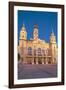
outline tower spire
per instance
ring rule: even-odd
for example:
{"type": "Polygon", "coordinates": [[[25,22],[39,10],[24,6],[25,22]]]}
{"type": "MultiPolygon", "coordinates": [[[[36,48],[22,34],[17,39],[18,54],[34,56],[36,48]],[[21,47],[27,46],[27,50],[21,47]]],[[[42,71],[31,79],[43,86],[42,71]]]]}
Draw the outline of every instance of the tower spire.
{"type": "Polygon", "coordinates": [[[23,23],[23,27],[25,27],[24,21],[23,23]]]}
{"type": "Polygon", "coordinates": [[[55,36],[54,35],[54,31],[52,27],[51,35],[55,36]]]}
{"type": "Polygon", "coordinates": [[[56,38],[53,31],[53,29],[52,27],[50,38],[50,43],[56,43],[56,38]]]}
{"type": "Polygon", "coordinates": [[[54,35],[54,31],[52,25],[51,26],[52,31],[51,29],[51,35],[54,35]]]}
{"type": "Polygon", "coordinates": [[[53,28],[52,29],[52,33],[54,33],[53,28]]]}
{"type": "Polygon", "coordinates": [[[26,31],[25,25],[23,21],[22,30],[26,31]]]}

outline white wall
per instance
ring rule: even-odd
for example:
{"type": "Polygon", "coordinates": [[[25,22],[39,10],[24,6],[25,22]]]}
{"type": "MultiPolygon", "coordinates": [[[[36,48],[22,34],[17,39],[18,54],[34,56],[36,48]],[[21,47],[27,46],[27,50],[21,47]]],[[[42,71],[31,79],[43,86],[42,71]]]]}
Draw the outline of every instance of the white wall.
{"type": "MultiPolygon", "coordinates": [[[[0,0],[0,90],[8,90],[8,85],[7,87],[8,83],[8,31],[9,33],[8,28],[8,1],[10,0],[0,0]]],[[[33,2],[44,3],[48,3],[61,4],[65,4],[65,9],[66,7],[65,0],[11,0],[14,1],[22,1],[27,2],[25,1],[29,2],[33,2]]],[[[24,88],[23,90],[37,90],[35,89],[40,90],[41,89],[42,90],[46,89],[47,90],[54,90],[59,89],[57,90],[61,89],[59,90],[65,90],[66,86],[66,85],[62,86],[55,86],[43,87],[39,88],[41,87],[31,88],[27,88],[29,89],[24,88]]],[[[66,79],[65,82],[66,84],[66,79]]],[[[66,66],[65,67],[66,69],[66,66]]]]}

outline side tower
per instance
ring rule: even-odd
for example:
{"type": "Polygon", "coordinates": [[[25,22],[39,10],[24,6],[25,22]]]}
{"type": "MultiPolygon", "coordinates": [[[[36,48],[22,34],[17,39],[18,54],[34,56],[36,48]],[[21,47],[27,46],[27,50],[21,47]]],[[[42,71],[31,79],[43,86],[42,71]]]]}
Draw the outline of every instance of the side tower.
{"type": "Polygon", "coordinates": [[[26,29],[24,23],[23,25],[20,32],[20,39],[22,39],[26,40],[27,38],[27,34],[26,29]]]}
{"type": "Polygon", "coordinates": [[[37,40],[38,38],[38,26],[36,25],[34,25],[34,29],[33,36],[34,40],[37,40]]]}
{"type": "Polygon", "coordinates": [[[26,61],[25,57],[26,53],[27,41],[27,34],[26,29],[24,23],[23,25],[20,32],[19,45],[19,52],[21,60],[25,63],[26,61]]]}
{"type": "Polygon", "coordinates": [[[50,45],[51,55],[51,59],[52,57],[51,63],[53,63],[53,64],[57,62],[56,58],[57,59],[56,53],[57,55],[57,49],[56,38],[52,29],[52,32],[50,36],[50,45]]]}
{"type": "Polygon", "coordinates": [[[19,47],[24,47],[26,45],[24,43],[27,39],[27,34],[26,29],[24,23],[22,27],[23,28],[21,28],[19,41],[19,47]]]}

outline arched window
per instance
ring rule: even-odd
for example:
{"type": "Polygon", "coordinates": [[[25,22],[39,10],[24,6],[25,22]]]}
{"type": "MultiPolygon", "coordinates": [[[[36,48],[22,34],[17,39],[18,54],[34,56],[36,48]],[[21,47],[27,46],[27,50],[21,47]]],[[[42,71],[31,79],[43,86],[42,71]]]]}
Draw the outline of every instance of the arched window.
{"type": "Polygon", "coordinates": [[[48,49],[45,50],[45,55],[48,55],[48,49]]]}
{"type": "Polygon", "coordinates": [[[32,48],[30,46],[28,49],[28,54],[31,55],[32,55],[32,48]]]}
{"type": "Polygon", "coordinates": [[[38,48],[38,55],[41,55],[41,48],[38,48]]]}

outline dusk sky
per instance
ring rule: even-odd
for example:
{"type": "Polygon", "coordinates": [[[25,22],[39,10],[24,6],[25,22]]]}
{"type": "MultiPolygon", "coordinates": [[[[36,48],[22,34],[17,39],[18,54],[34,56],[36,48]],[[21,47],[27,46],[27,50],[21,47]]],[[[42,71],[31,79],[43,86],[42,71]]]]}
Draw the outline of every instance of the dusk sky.
{"type": "Polygon", "coordinates": [[[27,39],[30,40],[28,39],[33,38],[33,32],[35,23],[36,25],[37,23],[38,27],[39,31],[38,29],[39,34],[39,38],[43,40],[47,40],[45,41],[48,42],[50,41],[50,35],[52,31],[53,28],[53,31],[56,37],[56,40],[58,43],[57,39],[58,41],[57,36],[57,18],[58,20],[57,13],[55,12],[45,12],[41,11],[43,12],[39,11],[26,11],[18,10],[18,38],[19,40],[20,32],[20,31],[22,27],[23,23],[24,23],[26,28],[27,34],[27,39]]]}

